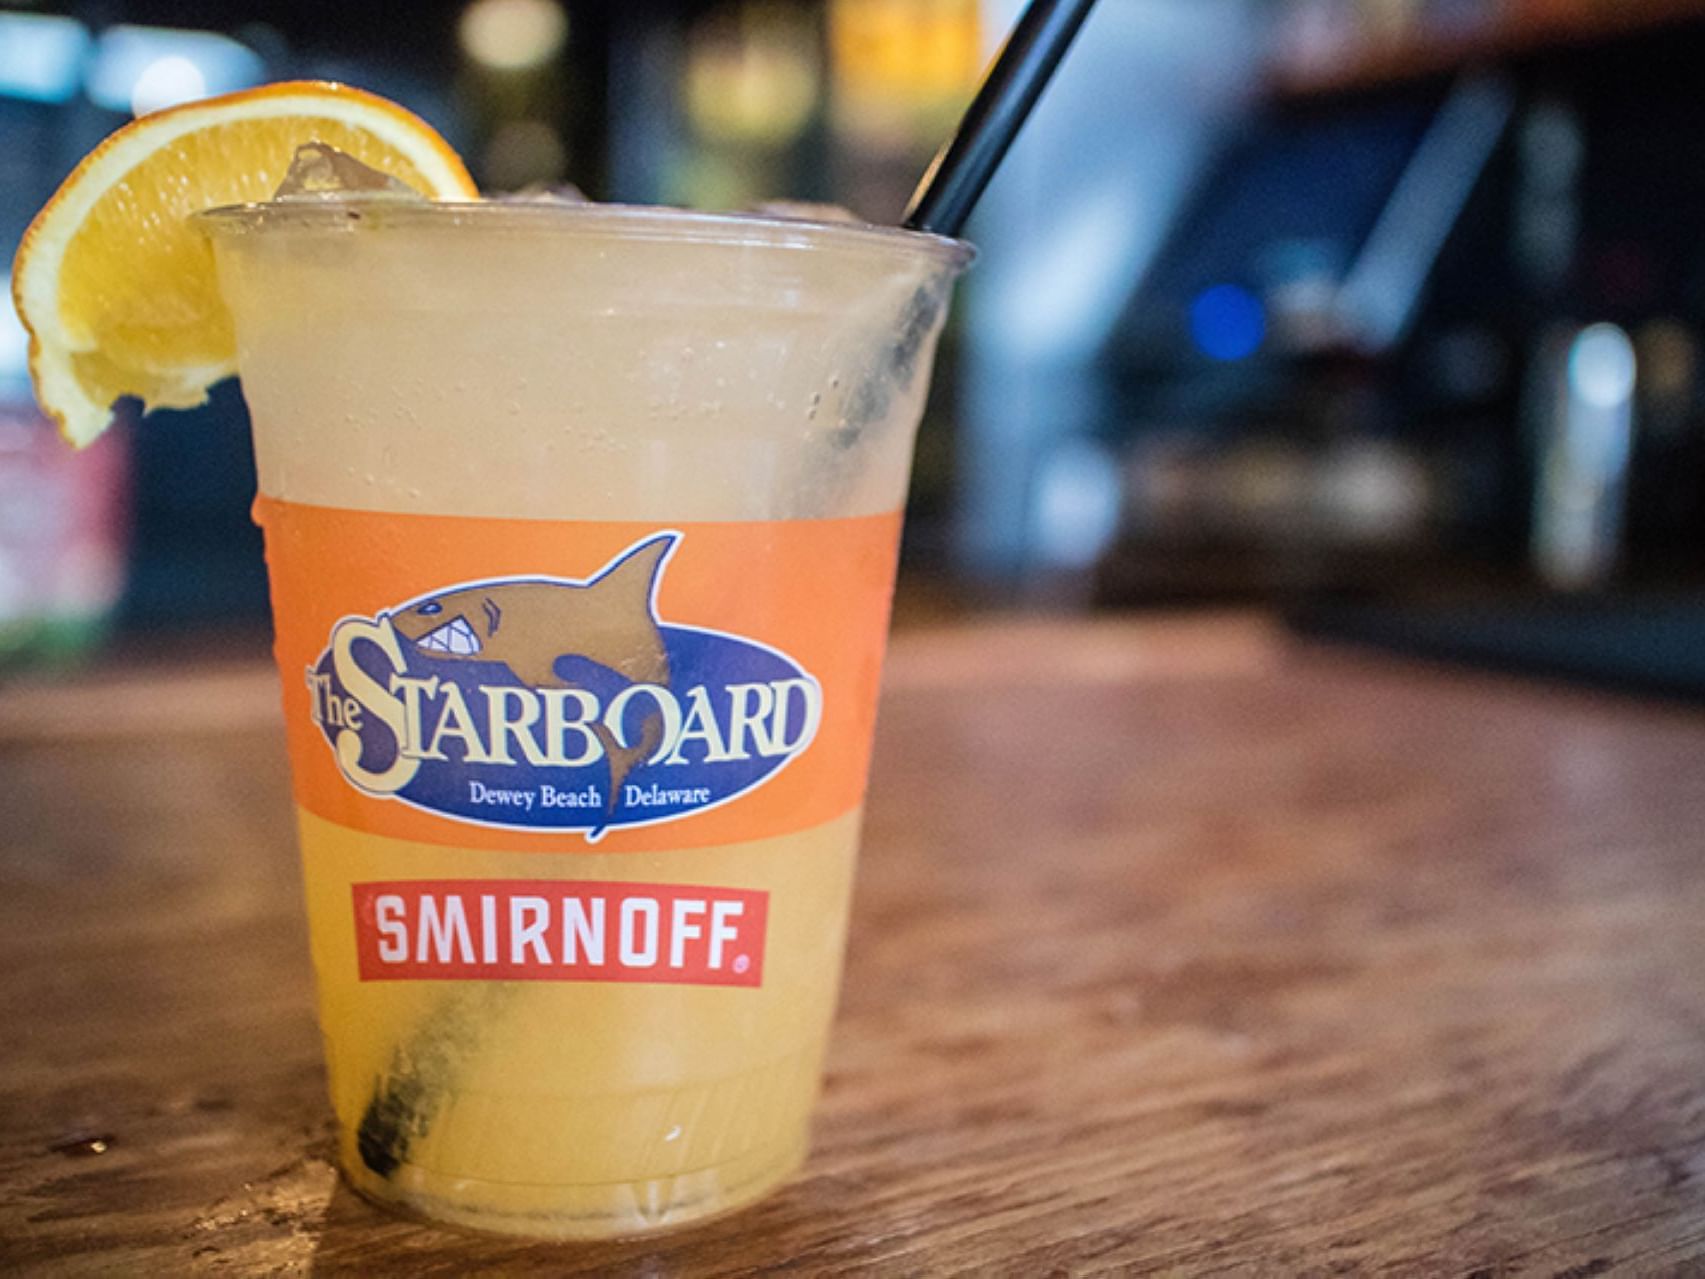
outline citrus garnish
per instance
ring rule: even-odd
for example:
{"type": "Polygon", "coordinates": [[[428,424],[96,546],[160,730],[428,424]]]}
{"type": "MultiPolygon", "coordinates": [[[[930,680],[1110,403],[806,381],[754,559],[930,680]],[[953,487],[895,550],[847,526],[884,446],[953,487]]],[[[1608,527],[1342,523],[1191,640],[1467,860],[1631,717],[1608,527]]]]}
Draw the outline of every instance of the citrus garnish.
{"type": "Polygon", "coordinates": [[[236,371],[231,321],[219,296],[211,249],[187,218],[208,208],[271,199],[299,144],[321,142],[436,199],[473,199],[478,191],[459,157],[431,127],[402,107],[369,93],[332,83],[294,82],[266,86],[146,115],[113,133],[80,163],[26,230],[13,267],[13,300],[30,337],[29,364],[38,400],[71,444],[85,446],[107,427],[115,398],[134,394],[148,407],[190,407],[203,402],[210,385],[236,371]]]}

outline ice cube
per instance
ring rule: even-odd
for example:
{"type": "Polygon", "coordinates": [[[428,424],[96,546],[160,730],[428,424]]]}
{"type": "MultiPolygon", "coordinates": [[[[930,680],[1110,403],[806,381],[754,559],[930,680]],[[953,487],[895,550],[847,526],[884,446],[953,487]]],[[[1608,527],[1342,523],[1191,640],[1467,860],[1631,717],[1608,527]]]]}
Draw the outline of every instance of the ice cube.
{"type": "Polygon", "coordinates": [[[275,200],[324,200],[355,194],[364,199],[380,196],[424,201],[425,195],[400,180],[364,164],[353,157],[325,143],[314,141],[298,146],[286,176],[273,195],[275,200]]]}
{"type": "Polygon", "coordinates": [[[760,203],[750,208],[751,213],[773,218],[829,223],[862,223],[862,219],[847,209],[834,204],[802,201],[774,200],[760,203]]]}
{"type": "Polygon", "coordinates": [[[579,188],[571,184],[550,185],[535,184],[516,191],[500,194],[494,198],[501,203],[511,203],[560,205],[584,205],[592,202],[579,188]]]}

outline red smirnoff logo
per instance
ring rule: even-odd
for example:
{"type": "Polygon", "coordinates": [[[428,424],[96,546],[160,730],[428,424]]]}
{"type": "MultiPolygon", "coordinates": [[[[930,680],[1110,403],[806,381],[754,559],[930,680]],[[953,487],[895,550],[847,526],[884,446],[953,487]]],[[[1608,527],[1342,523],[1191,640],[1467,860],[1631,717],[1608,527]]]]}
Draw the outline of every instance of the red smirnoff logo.
{"type": "Polygon", "coordinates": [[[624,982],[761,987],[768,893],[730,888],[625,883],[503,880],[383,881],[353,887],[359,972],[362,980],[512,980],[624,982]]]}

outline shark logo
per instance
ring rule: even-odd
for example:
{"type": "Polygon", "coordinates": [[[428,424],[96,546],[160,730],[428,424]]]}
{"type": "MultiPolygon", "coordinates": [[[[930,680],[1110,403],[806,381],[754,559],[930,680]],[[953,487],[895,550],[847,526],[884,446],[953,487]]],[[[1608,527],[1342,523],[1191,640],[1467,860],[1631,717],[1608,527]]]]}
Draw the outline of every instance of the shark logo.
{"type": "MultiPolygon", "coordinates": [[[[391,620],[399,633],[423,651],[444,659],[501,662],[522,684],[540,689],[580,687],[573,678],[558,673],[557,664],[589,663],[634,682],[667,687],[669,666],[661,634],[652,613],[652,597],[662,564],[674,546],[667,535],[639,545],[582,588],[549,581],[496,582],[450,591],[397,613],[391,620]]],[[[619,743],[610,727],[596,722],[590,726],[610,761],[612,797],[633,768],[657,748],[662,716],[653,713],[645,718],[638,743],[630,746],[619,743]]]]}
{"type": "Polygon", "coordinates": [[[312,711],[348,783],[373,796],[391,797],[454,819],[506,827],[582,831],[594,841],[609,828],[671,820],[729,801],[762,783],[811,744],[824,711],[819,683],[791,657],[749,638],[660,621],[655,602],[663,571],[683,541],[679,533],[662,532],[628,547],[587,579],[510,578],[454,585],[366,618],[344,618],[307,676],[312,711]]]}

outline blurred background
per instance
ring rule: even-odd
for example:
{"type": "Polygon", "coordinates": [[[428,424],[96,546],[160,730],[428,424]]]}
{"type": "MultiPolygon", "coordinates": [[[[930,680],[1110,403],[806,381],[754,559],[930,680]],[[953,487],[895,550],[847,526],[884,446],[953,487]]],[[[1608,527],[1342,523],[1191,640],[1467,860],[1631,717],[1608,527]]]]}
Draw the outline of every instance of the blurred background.
{"type": "MultiPolygon", "coordinates": [[[[970,228],[984,254],[961,294],[920,444],[902,587],[902,618],[980,607],[1074,610],[1238,604],[1278,610],[1299,630],[1705,697],[1705,105],[1696,82],[1705,48],[1705,0],[1102,0],[970,228]]],[[[415,0],[407,9],[319,0],[0,3],[0,262],[8,262],[31,215],[95,141],[137,113],[274,79],[343,78],[402,101],[440,128],[491,190],[572,182],[597,199],[731,209],[775,197],[836,202],[871,220],[893,221],[1020,6],[1016,0],[415,0]]],[[[70,661],[101,650],[265,636],[266,596],[243,403],[233,384],[196,412],[135,415],[88,454],[63,452],[30,406],[21,331],[0,316],[0,665],[70,661]]]]}

